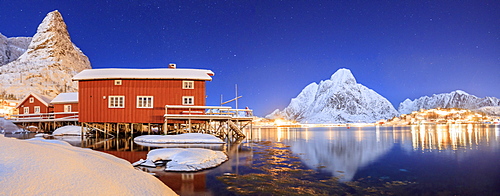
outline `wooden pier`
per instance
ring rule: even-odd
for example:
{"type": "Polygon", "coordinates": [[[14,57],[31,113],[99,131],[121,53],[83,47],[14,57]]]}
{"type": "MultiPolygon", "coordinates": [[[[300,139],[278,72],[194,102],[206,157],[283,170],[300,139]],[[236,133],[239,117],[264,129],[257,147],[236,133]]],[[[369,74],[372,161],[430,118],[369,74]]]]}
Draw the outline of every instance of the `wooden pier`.
{"type": "Polygon", "coordinates": [[[37,132],[51,132],[60,127],[68,125],[74,125],[81,126],[82,130],[93,130],[96,137],[102,137],[106,138],[113,137],[118,137],[121,135],[129,136],[149,134],[160,134],[169,135],[187,133],[202,133],[214,135],[222,139],[235,140],[246,137],[242,130],[245,128],[251,128],[253,117],[252,110],[248,109],[232,109],[231,107],[217,106],[195,106],[173,105],[165,105],[164,124],[152,123],[141,123],[123,122],[119,123],[113,122],[108,123],[98,122],[79,122],[78,116],[78,112],[60,113],[22,114],[13,116],[12,122],[21,127],[27,130],[32,126],[37,127],[37,132]]]}

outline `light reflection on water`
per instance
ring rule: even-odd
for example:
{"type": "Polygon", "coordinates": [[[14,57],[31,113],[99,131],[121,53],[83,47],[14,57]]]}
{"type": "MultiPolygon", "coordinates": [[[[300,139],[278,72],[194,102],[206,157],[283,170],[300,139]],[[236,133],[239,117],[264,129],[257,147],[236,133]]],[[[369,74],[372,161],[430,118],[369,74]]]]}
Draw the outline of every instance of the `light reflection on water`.
{"type": "MultiPolygon", "coordinates": [[[[424,176],[440,175],[441,184],[447,178],[453,178],[465,176],[477,176],[485,187],[498,181],[500,172],[497,164],[500,160],[499,154],[500,146],[500,129],[498,125],[486,125],[470,124],[460,125],[453,124],[449,125],[422,125],[398,127],[352,127],[348,129],[344,127],[312,128],[261,128],[253,131],[253,141],[271,141],[280,142],[288,145],[293,153],[299,156],[302,162],[310,168],[337,177],[343,182],[355,180],[369,176],[376,176],[381,179],[404,180],[416,180],[420,183],[425,183],[424,176]],[[455,170],[447,173],[440,173],[444,168],[455,170]],[[417,162],[428,167],[418,166],[417,162]],[[481,157],[481,162],[475,159],[481,157]],[[451,165],[443,165],[444,162],[451,165]],[[417,155],[422,153],[426,155],[417,155]]],[[[461,184],[452,186],[467,186],[466,181],[461,184]]]]}
{"type": "MultiPolygon", "coordinates": [[[[444,192],[431,192],[442,189],[454,194],[465,194],[489,188],[490,193],[498,193],[500,173],[498,165],[500,161],[500,125],[455,125],[421,125],[398,127],[350,127],[300,128],[256,128],[244,131],[253,138],[247,138],[240,143],[214,146],[180,146],[184,147],[202,147],[226,152],[230,159],[219,167],[199,172],[157,172],[158,178],[181,195],[227,195],[233,193],[225,189],[229,186],[216,179],[220,176],[229,175],[241,176],[245,174],[260,173],[259,167],[267,167],[266,171],[272,173],[271,178],[288,168],[295,168],[299,164],[316,171],[324,177],[317,181],[324,180],[325,176],[337,177],[342,182],[359,182],[359,179],[370,177],[381,183],[390,182],[397,180],[415,182],[421,187],[412,187],[411,190],[421,194],[435,194],[444,192]],[[260,155],[271,151],[261,150],[267,148],[278,154],[288,149],[296,158],[289,156],[269,156],[273,158],[263,161],[257,159],[260,155]],[[258,144],[267,141],[273,142],[268,146],[258,144]],[[260,145],[258,150],[253,144],[260,145]]],[[[156,147],[141,146],[131,142],[131,138],[99,139],[92,139],[81,141],[73,138],[70,143],[76,146],[91,148],[118,156],[132,162],[146,158],[146,153],[156,147]]]]}

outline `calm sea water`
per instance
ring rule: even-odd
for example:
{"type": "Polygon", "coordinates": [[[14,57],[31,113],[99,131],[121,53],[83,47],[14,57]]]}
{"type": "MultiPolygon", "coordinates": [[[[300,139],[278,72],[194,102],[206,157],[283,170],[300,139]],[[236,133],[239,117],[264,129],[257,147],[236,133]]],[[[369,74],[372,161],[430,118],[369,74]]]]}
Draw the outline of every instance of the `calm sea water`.
{"type": "MultiPolygon", "coordinates": [[[[359,195],[500,195],[500,125],[432,125],[428,126],[383,127],[359,127],[303,128],[256,128],[247,131],[248,137],[238,143],[210,146],[180,146],[184,147],[199,147],[225,151],[231,159],[219,167],[199,172],[166,172],[156,169],[148,169],[180,195],[291,195],[295,194],[312,195],[344,195],[348,194],[359,195]]],[[[76,138],[69,138],[71,144],[81,147],[88,147],[109,153],[133,162],[145,158],[148,151],[155,148],[138,145],[130,142],[130,138],[122,138],[106,140],[90,140],[80,141],[76,138]]]]}

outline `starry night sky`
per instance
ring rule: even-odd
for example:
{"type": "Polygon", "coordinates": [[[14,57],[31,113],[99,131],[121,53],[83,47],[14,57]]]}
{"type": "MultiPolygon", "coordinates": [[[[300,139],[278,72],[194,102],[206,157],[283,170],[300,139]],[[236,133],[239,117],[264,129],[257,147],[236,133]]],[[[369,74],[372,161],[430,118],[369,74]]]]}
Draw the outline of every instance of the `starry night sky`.
{"type": "Polygon", "coordinates": [[[407,98],[413,99],[426,95],[449,92],[459,89],[479,97],[492,96],[500,98],[500,1],[398,1],[277,1],[273,0],[263,1],[254,0],[246,1],[103,1],[41,1],[8,0],[0,2],[0,33],[8,37],[32,36],[47,13],[58,9],[62,14],[73,42],[89,57],[93,68],[164,68],[171,62],[177,64],[178,68],[202,68],[214,71],[213,81],[207,83],[207,105],[219,105],[221,93],[226,101],[235,97],[235,83],[242,97],[239,102],[240,108],[247,106],[253,109],[256,115],[263,116],[278,108],[282,109],[308,84],[328,79],[338,68],[347,68],[351,70],[358,82],[374,90],[386,98],[396,107],[407,98]]]}

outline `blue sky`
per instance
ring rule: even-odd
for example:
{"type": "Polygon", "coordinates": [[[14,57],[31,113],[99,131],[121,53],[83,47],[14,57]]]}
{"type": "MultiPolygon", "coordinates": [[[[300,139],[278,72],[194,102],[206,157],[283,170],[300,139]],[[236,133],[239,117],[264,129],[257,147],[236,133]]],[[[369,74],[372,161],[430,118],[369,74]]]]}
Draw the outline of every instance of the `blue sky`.
{"type": "Polygon", "coordinates": [[[156,68],[165,67],[172,62],[177,64],[179,68],[201,68],[213,70],[215,74],[212,81],[207,83],[208,105],[219,105],[221,93],[226,101],[235,97],[235,83],[241,96],[239,106],[253,108],[256,114],[262,116],[278,108],[282,109],[309,83],[328,79],[338,68],[347,68],[351,70],[358,82],[386,97],[396,108],[406,98],[414,99],[422,96],[453,91],[459,89],[480,97],[491,96],[500,97],[500,1],[260,1],[48,1],[19,1],[0,2],[0,32],[8,37],[23,36],[34,36],[37,27],[49,11],[58,10],[62,13],[72,40],[89,58],[94,68],[156,68]]]}

